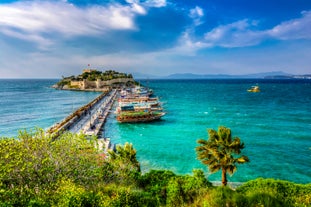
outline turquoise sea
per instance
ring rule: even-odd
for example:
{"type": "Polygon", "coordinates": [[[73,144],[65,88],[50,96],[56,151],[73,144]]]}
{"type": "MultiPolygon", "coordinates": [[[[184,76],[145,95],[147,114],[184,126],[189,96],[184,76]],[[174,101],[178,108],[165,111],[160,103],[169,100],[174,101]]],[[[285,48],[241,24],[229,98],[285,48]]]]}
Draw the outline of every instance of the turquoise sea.
{"type": "MultiPolygon", "coordinates": [[[[197,138],[207,138],[207,128],[217,129],[221,125],[231,128],[233,135],[241,138],[245,144],[244,154],[250,158],[251,162],[238,167],[238,171],[231,177],[229,177],[229,181],[242,182],[259,177],[283,179],[301,183],[311,183],[311,80],[150,80],[141,82],[154,90],[155,95],[160,97],[167,114],[161,121],[145,124],[120,124],[116,122],[113,114],[110,115],[105,127],[105,136],[111,138],[112,142],[123,144],[127,142],[133,143],[135,149],[143,171],[151,169],[168,169],[177,173],[186,174],[191,173],[194,168],[207,169],[196,158],[195,148],[197,138]],[[256,84],[261,88],[261,93],[248,93],[247,89],[256,84]]],[[[96,97],[100,93],[88,92],[61,91],[48,88],[58,80],[0,80],[0,136],[16,136],[19,129],[37,127],[46,128],[61,120],[69,113],[96,97]]],[[[207,171],[208,179],[212,181],[220,181],[220,173],[209,175],[207,171]]]]}

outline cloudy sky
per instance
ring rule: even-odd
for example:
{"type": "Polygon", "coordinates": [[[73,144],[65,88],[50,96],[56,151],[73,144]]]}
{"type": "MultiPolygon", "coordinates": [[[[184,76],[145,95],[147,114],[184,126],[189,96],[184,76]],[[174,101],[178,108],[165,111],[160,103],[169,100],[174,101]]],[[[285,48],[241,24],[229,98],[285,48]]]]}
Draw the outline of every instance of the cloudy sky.
{"type": "Polygon", "coordinates": [[[140,73],[165,76],[174,73],[219,74],[244,74],[275,71],[281,71],[294,74],[302,74],[311,73],[311,0],[164,0],[23,0],[19,1],[9,0],[0,0],[0,78],[59,78],[63,76],[80,74],[82,69],[88,66],[102,70],[109,69],[131,73],[140,73]]]}

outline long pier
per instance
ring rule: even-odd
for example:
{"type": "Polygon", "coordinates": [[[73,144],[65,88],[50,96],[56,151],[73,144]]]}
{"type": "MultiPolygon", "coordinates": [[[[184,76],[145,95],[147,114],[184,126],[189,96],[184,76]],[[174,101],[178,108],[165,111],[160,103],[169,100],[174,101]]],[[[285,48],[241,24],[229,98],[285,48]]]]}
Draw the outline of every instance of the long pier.
{"type": "Polygon", "coordinates": [[[111,91],[105,96],[104,96],[99,100],[90,108],[84,111],[84,116],[72,123],[68,130],[69,131],[73,133],[78,133],[80,132],[87,135],[93,135],[97,136],[101,134],[100,133],[101,129],[104,124],[109,113],[114,102],[116,97],[117,92],[115,89],[111,91]]]}
{"type": "Polygon", "coordinates": [[[74,112],[69,115],[60,122],[54,125],[47,130],[47,133],[53,134],[56,137],[65,131],[69,131],[73,133],[82,133],[86,135],[93,136],[93,135],[98,137],[99,148],[107,150],[111,145],[109,138],[102,137],[101,130],[110,112],[117,95],[117,89],[112,90],[102,94],[89,103],[81,107],[74,112]]]}

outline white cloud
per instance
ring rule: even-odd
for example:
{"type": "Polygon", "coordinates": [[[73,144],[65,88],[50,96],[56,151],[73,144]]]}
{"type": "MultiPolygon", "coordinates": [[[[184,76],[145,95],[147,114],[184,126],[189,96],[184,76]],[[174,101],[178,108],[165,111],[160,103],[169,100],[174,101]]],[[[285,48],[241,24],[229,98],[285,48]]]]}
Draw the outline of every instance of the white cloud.
{"type": "Polygon", "coordinates": [[[285,40],[302,39],[311,39],[311,11],[301,13],[303,17],[283,22],[276,26],[271,29],[263,30],[257,30],[258,22],[245,19],[229,24],[225,25],[221,25],[215,28],[208,32],[204,36],[204,42],[208,43],[212,46],[231,47],[240,47],[257,45],[263,41],[269,39],[285,40]]]}
{"type": "Polygon", "coordinates": [[[27,41],[35,42],[39,44],[39,48],[42,50],[44,50],[48,47],[54,43],[48,39],[45,38],[39,35],[35,34],[26,34],[19,32],[17,32],[13,30],[8,29],[4,29],[3,28],[2,33],[8,36],[17,38],[22,40],[27,41]]]}
{"type": "Polygon", "coordinates": [[[205,33],[204,37],[204,41],[208,43],[212,46],[233,47],[251,46],[257,44],[267,35],[267,31],[259,31],[253,30],[253,28],[256,23],[257,22],[252,22],[246,19],[245,19],[226,25],[222,25],[216,28],[215,28],[209,32],[205,33]]]}
{"type": "Polygon", "coordinates": [[[143,1],[137,0],[125,0],[127,3],[132,4],[140,4],[146,7],[157,7],[155,8],[165,7],[167,4],[166,0],[147,0],[143,1]]]}
{"type": "Polygon", "coordinates": [[[148,0],[143,3],[143,4],[148,7],[155,7],[159,8],[161,7],[165,7],[167,4],[166,0],[148,0]]]}
{"type": "Polygon", "coordinates": [[[58,34],[65,37],[79,36],[98,35],[103,34],[110,30],[131,30],[135,29],[134,17],[138,14],[147,14],[144,8],[138,4],[134,3],[129,5],[111,4],[105,7],[103,6],[92,6],[84,8],[77,7],[64,1],[55,2],[49,1],[35,1],[33,2],[27,1],[0,5],[0,33],[12,36],[18,38],[36,42],[40,44],[47,34],[58,34]]]}
{"type": "Polygon", "coordinates": [[[197,6],[196,7],[190,10],[190,12],[189,16],[193,18],[201,17],[205,15],[204,14],[203,9],[197,6]]]}
{"type": "Polygon", "coordinates": [[[209,43],[198,40],[195,40],[191,38],[192,31],[193,30],[189,29],[182,33],[182,34],[180,38],[179,37],[178,45],[175,47],[168,50],[168,52],[174,55],[179,55],[194,56],[196,53],[196,51],[201,49],[211,47],[211,46],[209,43]]]}
{"type": "Polygon", "coordinates": [[[204,12],[202,8],[197,6],[195,8],[191,9],[189,13],[189,17],[193,19],[195,27],[196,26],[197,26],[201,24],[202,24],[201,19],[204,15],[204,12]]]}
{"type": "Polygon", "coordinates": [[[133,11],[134,11],[139,14],[144,15],[146,14],[146,10],[140,5],[136,3],[132,4],[133,11]]]}
{"type": "MultiPolygon", "coordinates": [[[[232,24],[221,25],[204,34],[203,38],[196,36],[193,25],[187,28],[180,36],[178,43],[175,47],[162,51],[162,54],[166,54],[168,56],[184,56],[193,57],[197,55],[197,51],[208,48],[218,47],[231,48],[255,46],[269,39],[285,40],[302,39],[311,39],[311,11],[307,12],[303,12],[302,18],[299,18],[283,22],[271,29],[261,30],[257,29],[260,22],[253,20],[245,19],[231,23],[232,24]]],[[[190,11],[189,16],[193,18],[205,15],[197,8],[195,8],[190,11]]]]}
{"type": "Polygon", "coordinates": [[[269,30],[269,35],[278,39],[286,40],[289,39],[311,39],[311,11],[306,11],[302,12],[302,18],[290,20],[282,23],[274,27],[273,29],[269,30]]]}

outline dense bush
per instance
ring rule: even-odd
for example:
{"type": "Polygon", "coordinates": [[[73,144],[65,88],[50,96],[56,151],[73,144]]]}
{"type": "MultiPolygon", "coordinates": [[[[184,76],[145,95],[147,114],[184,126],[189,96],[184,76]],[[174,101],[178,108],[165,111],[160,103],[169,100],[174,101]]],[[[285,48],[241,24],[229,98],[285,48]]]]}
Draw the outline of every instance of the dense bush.
{"type": "Polygon", "coordinates": [[[207,188],[211,187],[211,183],[207,181],[202,170],[193,170],[193,176],[187,175],[184,176],[176,175],[173,172],[165,170],[151,170],[151,171],[141,176],[140,182],[140,186],[147,191],[151,193],[151,195],[157,199],[159,205],[176,206],[185,206],[189,205],[195,201],[198,197],[205,193],[207,188]]]}
{"type": "Polygon", "coordinates": [[[168,206],[187,206],[194,202],[197,198],[198,196],[202,196],[206,193],[208,188],[212,186],[206,179],[202,170],[193,170],[193,176],[188,175],[182,176],[177,176],[171,179],[170,180],[167,187],[167,202],[166,202],[168,206]]]}
{"type": "Polygon", "coordinates": [[[276,206],[280,204],[279,206],[311,206],[311,184],[296,184],[291,182],[279,180],[258,178],[260,179],[253,180],[246,183],[239,187],[236,191],[247,196],[248,196],[252,203],[258,203],[264,202],[268,203],[270,202],[274,204],[271,206],[276,206]]]}
{"type": "Polygon", "coordinates": [[[100,168],[96,159],[98,153],[94,146],[94,141],[88,140],[82,135],[75,135],[68,133],[64,134],[54,141],[50,136],[45,134],[43,130],[38,130],[34,133],[20,132],[17,139],[9,138],[0,139],[0,201],[10,201],[12,205],[24,206],[27,202],[32,202],[35,197],[47,197],[59,187],[58,183],[63,179],[70,179],[73,183],[82,185],[86,188],[90,187],[95,182],[100,181],[100,168]]]}
{"type": "Polygon", "coordinates": [[[203,199],[198,201],[196,206],[221,207],[249,207],[248,202],[244,195],[240,194],[233,190],[228,187],[215,187],[213,188],[212,188],[205,194],[203,199]]]}

